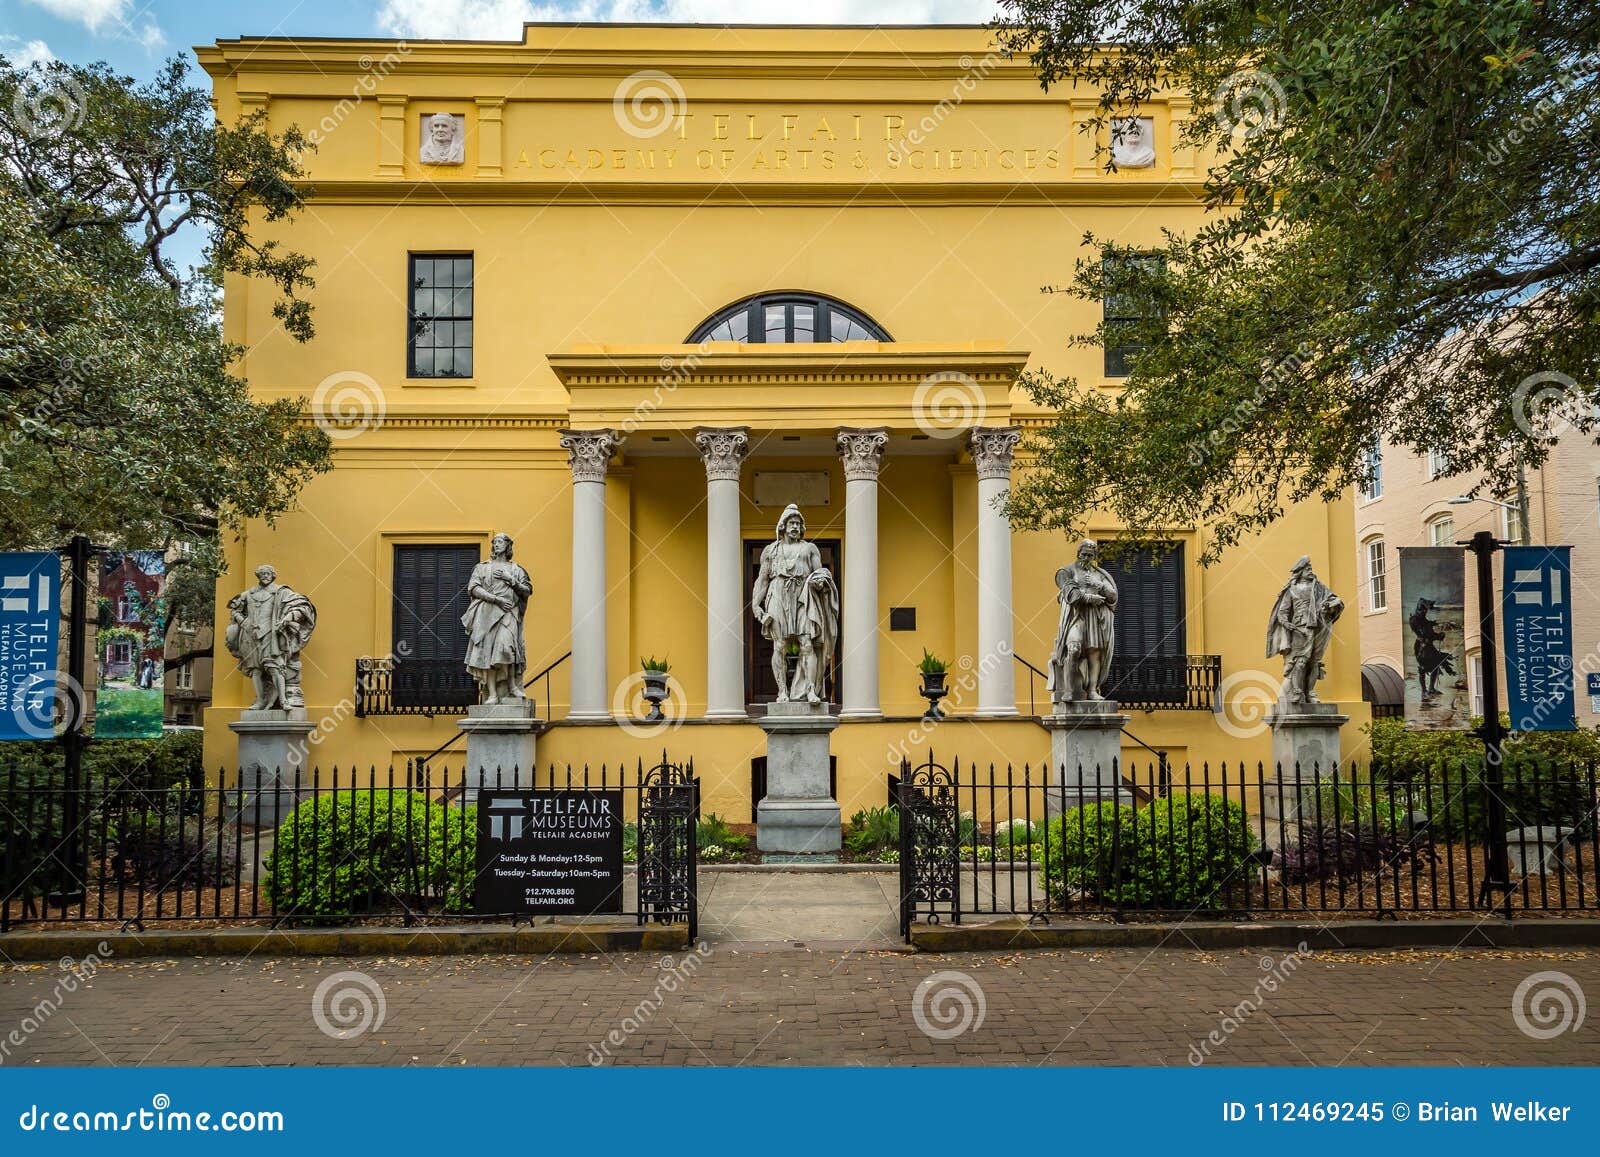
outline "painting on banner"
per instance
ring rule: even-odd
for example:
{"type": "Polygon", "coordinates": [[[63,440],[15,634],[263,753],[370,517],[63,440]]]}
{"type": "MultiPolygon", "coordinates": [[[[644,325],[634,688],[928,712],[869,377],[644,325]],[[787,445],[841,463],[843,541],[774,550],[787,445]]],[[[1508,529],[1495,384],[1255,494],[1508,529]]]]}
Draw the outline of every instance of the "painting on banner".
{"type": "Polygon", "coordinates": [[[161,551],[108,551],[102,556],[99,582],[97,652],[99,675],[95,700],[94,734],[98,738],[154,738],[162,735],[164,707],[165,598],[165,560],[161,551]]]}
{"type": "Polygon", "coordinates": [[[54,737],[55,701],[58,683],[61,568],[60,555],[53,552],[0,552],[0,740],[47,740],[54,737]]]}
{"type": "Polygon", "coordinates": [[[1570,547],[1560,546],[1505,547],[1502,589],[1502,608],[1507,694],[1512,730],[1576,730],[1576,698],[1573,670],[1570,547]]]}
{"type": "Polygon", "coordinates": [[[1470,730],[1473,726],[1464,637],[1465,570],[1463,550],[1457,547],[1400,547],[1401,596],[1406,617],[1403,635],[1406,728],[1416,730],[1470,730]]]}

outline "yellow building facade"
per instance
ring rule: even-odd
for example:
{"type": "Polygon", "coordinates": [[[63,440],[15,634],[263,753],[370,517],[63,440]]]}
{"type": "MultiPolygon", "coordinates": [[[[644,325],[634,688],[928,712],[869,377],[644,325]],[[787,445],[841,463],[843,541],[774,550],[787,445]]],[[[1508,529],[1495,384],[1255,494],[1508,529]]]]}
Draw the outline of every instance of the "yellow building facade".
{"type": "MultiPolygon", "coordinates": [[[[669,755],[695,761],[709,810],[748,822],[765,735],[750,719],[772,688],[748,604],[754,562],[786,504],[797,503],[840,583],[844,608],[832,746],[843,810],[884,802],[886,774],[927,754],[1035,768],[1049,760],[1044,681],[1057,626],[1054,573],[1077,548],[1062,536],[1011,532],[992,500],[1027,464],[1011,453],[1018,436],[1049,420],[1014,383],[1030,366],[1117,388],[1101,353],[1068,344],[1098,321],[1097,307],[1048,290],[1069,280],[1086,232],[1140,246],[1201,224],[1203,160],[1175,140],[1190,106],[1175,95],[1144,109],[1152,163],[1108,173],[1082,125],[1094,95],[1065,85],[1044,93],[1025,61],[1000,59],[983,29],[529,25],[523,43],[239,39],[199,49],[224,121],[262,109],[277,132],[297,123],[319,146],[305,158],[315,195],[295,221],[263,232],[314,258],[317,339],[298,345],[275,323],[269,289],[229,280],[224,323],[257,397],[304,397],[335,441],[335,468],[308,485],[296,510],[232,543],[218,612],[264,561],[319,607],[301,678],[314,741],[308,760],[324,769],[397,765],[448,744],[463,713],[462,574],[504,530],[534,582],[524,630],[530,687],[550,725],[539,738],[540,764],[609,765],[669,755]],[[946,723],[923,725],[917,667],[925,649],[952,663],[946,723]],[[670,661],[666,725],[640,724],[640,657],[670,661]]],[[[1355,593],[1352,510],[1346,502],[1296,507],[1268,534],[1202,570],[1203,527],[1171,526],[1176,552],[1122,566],[1116,692],[1131,717],[1123,751],[1132,760],[1267,760],[1271,741],[1257,721],[1280,663],[1263,658],[1265,617],[1292,563],[1306,553],[1335,591],[1355,593]]],[[[1359,651],[1353,615],[1338,624],[1321,693],[1347,710],[1346,756],[1360,747],[1359,651]]],[[[220,662],[206,724],[207,762],[232,767],[250,681],[220,662]]],[[[435,762],[460,767],[459,742],[435,762]]]]}

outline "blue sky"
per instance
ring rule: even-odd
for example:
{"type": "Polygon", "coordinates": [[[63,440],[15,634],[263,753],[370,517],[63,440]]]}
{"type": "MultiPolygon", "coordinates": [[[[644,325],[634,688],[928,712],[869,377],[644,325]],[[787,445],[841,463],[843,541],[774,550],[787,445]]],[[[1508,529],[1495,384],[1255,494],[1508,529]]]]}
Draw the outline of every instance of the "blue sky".
{"type": "Polygon", "coordinates": [[[383,36],[516,39],[523,20],[673,20],[714,23],[719,22],[908,23],[983,22],[995,14],[995,0],[811,0],[799,7],[787,0],[398,0],[0,0],[0,51],[17,64],[50,57],[78,64],[103,59],[125,74],[147,79],[165,58],[216,39],[247,35],[383,36]]]}

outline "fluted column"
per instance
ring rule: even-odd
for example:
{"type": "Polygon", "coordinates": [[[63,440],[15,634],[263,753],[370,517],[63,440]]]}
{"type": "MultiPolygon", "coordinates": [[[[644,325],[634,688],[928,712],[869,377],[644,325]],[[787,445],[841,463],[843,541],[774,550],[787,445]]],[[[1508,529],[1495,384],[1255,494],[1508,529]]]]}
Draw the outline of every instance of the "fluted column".
{"type": "Polygon", "coordinates": [[[978,479],[978,643],[978,714],[983,717],[1016,715],[1012,594],[1012,542],[1009,521],[998,503],[1009,487],[1011,465],[1021,431],[1016,427],[975,427],[971,433],[970,448],[978,479]]]}
{"type": "Polygon", "coordinates": [[[878,549],[878,481],[888,434],[885,428],[846,428],[837,431],[837,446],[843,462],[846,484],[843,596],[842,673],[841,717],[870,718],[881,716],[879,696],[878,549]]]}
{"type": "Polygon", "coordinates": [[[740,518],[740,467],[749,450],[749,427],[715,428],[697,427],[694,437],[707,473],[707,573],[706,577],[707,647],[706,718],[745,718],[744,674],[745,609],[743,605],[743,569],[740,518]]]}
{"type": "Polygon", "coordinates": [[[607,675],[606,478],[608,464],[623,440],[620,432],[609,429],[562,431],[560,445],[568,450],[573,480],[573,499],[571,669],[571,701],[569,719],[609,719],[609,687],[607,675]]]}

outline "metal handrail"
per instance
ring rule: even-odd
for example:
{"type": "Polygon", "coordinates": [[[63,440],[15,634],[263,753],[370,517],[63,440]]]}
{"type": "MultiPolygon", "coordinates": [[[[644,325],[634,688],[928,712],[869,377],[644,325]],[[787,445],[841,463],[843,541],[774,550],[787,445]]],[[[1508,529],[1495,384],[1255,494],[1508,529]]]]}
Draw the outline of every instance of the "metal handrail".
{"type": "Polygon", "coordinates": [[[1048,685],[1048,676],[1042,671],[1020,655],[1013,652],[1013,657],[1025,667],[1029,672],[1029,715],[1036,715],[1034,690],[1035,678],[1045,679],[1048,685]]]}
{"type": "MultiPolygon", "coordinates": [[[[569,651],[551,662],[524,683],[524,691],[542,678],[546,680],[546,720],[550,719],[551,711],[550,686],[548,676],[559,666],[571,658],[573,652],[569,651]]],[[[419,774],[423,772],[431,761],[461,740],[466,733],[458,730],[453,736],[433,751],[415,760],[415,765],[419,774]]]]}
{"type": "Polygon", "coordinates": [[[1170,772],[1167,752],[1153,747],[1124,727],[1121,732],[1139,746],[1155,755],[1158,761],[1160,790],[1159,795],[1163,797],[1170,792],[1170,772]]]}

